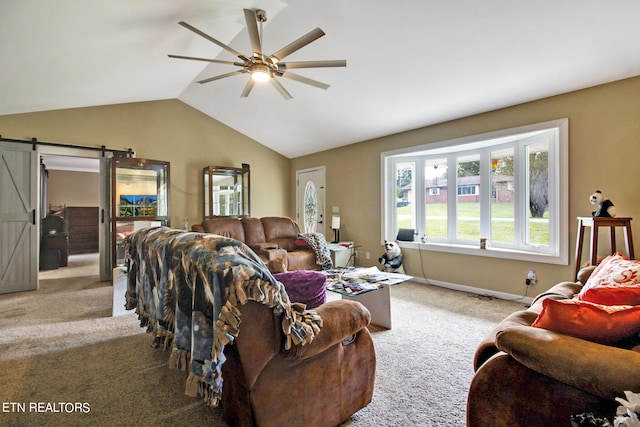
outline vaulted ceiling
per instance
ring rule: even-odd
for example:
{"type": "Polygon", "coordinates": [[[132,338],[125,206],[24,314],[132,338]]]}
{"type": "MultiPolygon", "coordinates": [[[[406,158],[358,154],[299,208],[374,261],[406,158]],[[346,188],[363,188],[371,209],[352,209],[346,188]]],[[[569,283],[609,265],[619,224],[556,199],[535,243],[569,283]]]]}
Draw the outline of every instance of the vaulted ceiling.
{"type": "Polygon", "coordinates": [[[31,0],[0,0],[0,114],[8,114],[176,98],[290,158],[634,76],[640,75],[640,2],[633,0],[444,0],[325,0],[321,2],[308,0],[75,0],[53,1],[31,0]],[[199,85],[196,81],[235,70],[231,65],[172,59],[167,54],[238,60],[231,53],[177,24],[183,20],[244,54],[252,55],[242,8],[266,9],[268,21],[263,24],[264,53],[271,53],[319,26],[327,35],[290,55],[287,60],[347,59],[347,67],[294,70],[299,74],[331,85],[326,91],[291,80],[281,80],[293,98],[286,101],[271,85],[255,86],[247,98],[239,97],[249,77],[240,75],[199,85]]]}

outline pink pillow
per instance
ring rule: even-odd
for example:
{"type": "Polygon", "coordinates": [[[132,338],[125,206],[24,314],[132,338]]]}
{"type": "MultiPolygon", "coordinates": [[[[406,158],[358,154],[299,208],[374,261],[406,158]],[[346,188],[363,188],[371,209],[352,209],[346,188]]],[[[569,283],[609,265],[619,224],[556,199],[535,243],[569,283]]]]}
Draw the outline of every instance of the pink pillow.
{"type": "Polygon", "coordinates": [[[532,326],[603,344],[610,344],[632,336],[640,332],[640,306],[630,306],[626,305],[608,306],[573,299],[569,300],[561,300],[545,299],[542,304],[543,308],[532,326]]]}
{"type": "Polygon", "coordinates": [[[640,305],[640,261],[630,260],[627,259],[618,252],[605,258],[602,262],[592,273],[579,294],[578,299],[599,304],[612,305],[640,305]]]}

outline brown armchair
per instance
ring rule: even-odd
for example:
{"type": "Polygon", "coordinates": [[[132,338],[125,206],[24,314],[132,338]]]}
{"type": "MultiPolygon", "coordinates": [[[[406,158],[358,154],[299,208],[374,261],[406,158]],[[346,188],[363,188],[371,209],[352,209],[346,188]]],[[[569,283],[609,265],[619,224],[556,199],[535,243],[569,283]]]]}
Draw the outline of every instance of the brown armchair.
{"type": "Polygon", "coordinates": [[[283,350],[281,328],[281,320],[265,305],[250,301],[240,307],[242,323],[234,344],[224,347],[227,359],[222,368],[224,383],[222,395],[222,406],[226,423],[235,426],[336,426],[370,402],[373,394],[376,362],[373,342],[367,326],[370,320],[370,313],[361,304],[353,301],[339,300],[326,303],[314,309],[321,318],[324,325],[314,340],[308,345],[294,347],[289,351],[283,350]]]}
{"type": "Polygon", "coordinates": [[[470,386],[467,403],[467,427],[529,426],[533,427],[570,425],[571,415],[590,412],[599,417],[607,417],[611,422],[618,404],[613,398],[624,397],[624,391],[640,392],[640,347],[631,342],[621,343],[616,346],[600,344],[539,328],[531,327],[541,309],[544,298],[564,299],[571,298],[579,291],[594,268],[588,267],[579,273],[579,282],[564,282],[556,285],[536,299],[529,309],[514,313],[506,318],[477,349],[475,361],[476,372],[470,386]]]}

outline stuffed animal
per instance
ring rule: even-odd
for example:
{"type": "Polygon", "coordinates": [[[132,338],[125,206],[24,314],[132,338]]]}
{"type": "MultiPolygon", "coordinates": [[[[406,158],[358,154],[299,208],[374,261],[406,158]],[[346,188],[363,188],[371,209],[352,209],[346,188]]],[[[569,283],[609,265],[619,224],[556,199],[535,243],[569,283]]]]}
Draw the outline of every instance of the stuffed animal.
{"type": "Polygon", "coordinates": [[[399,246],[395,241],[384,241],[385,252],[378,260],[384,267],[383,271],[390,272],[398,272],[402,267],[403,259],[403,255],[399,246]]]}
{"type": "Polygon", "coordinates": [[[616,209],[612,202],[608,199],[605,199],[600,190],[596,190],[589,198],[590,203],[593,204],[598,205],[598,209],[592,213],[592,217],[615,217],[616,213],[616,209]]]}

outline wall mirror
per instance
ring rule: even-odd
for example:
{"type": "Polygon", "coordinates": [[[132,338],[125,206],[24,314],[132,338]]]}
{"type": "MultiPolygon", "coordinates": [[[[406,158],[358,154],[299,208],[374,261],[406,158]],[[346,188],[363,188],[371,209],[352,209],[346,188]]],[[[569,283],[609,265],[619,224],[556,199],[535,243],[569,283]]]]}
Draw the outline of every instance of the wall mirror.
{"type": "Polygon", "coordinates": [[[204,218],[211,218],[219,216],[228,216],[233,217],[250,216],[250,169],[248,164],[243,164],[241,168],[214,166],[208,166],[203,169],[204,195],[204,218]]]}

